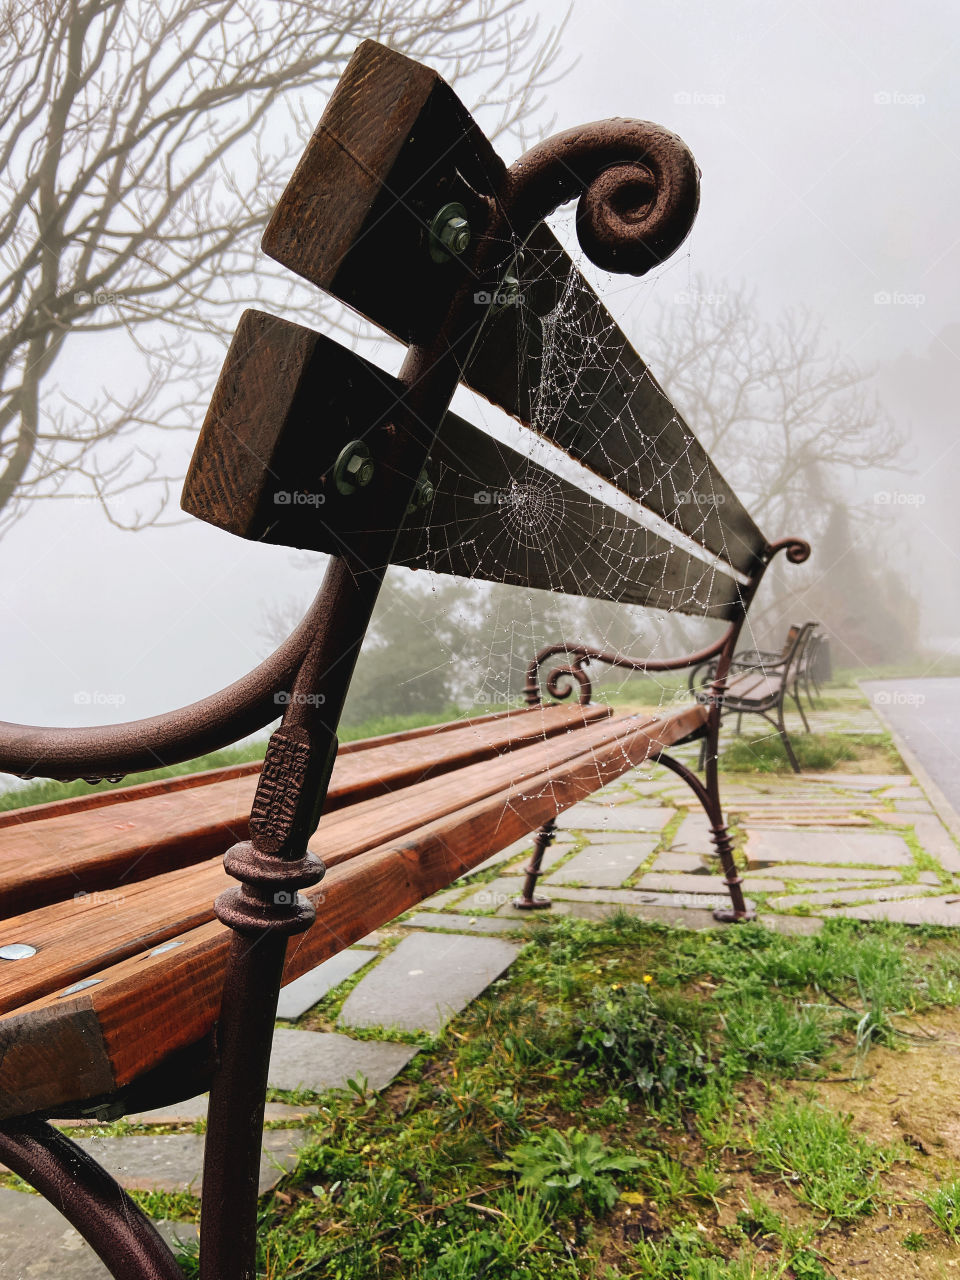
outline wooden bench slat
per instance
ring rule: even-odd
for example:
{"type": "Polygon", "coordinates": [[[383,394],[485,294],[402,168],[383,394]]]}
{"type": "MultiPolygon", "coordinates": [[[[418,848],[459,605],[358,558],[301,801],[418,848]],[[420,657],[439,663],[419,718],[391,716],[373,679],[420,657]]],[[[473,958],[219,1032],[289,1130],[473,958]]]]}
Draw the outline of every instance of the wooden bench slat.
{"type": "MultiPolygon", "coordinates": [[[[208,1035],[219,1008],[230,931],[213,921],[179,937],[179,946],[158,956],[146,950],[96,974],[102,981],[74,998],[46,996],[17,1013],[0,1020],[0,1118],[29,1110],[63,1108],[104,1092],[104,1078],[122,1088],[162,1060],[208,1035]]],[[[703,725],[704,708],[696,706],[675,710],[651,724],[630,729],[631,718],[620,722],[625,732],[568,760],[411,832],[400,844],[394,842],[332,867],[323,881],[307,893],[318,902],[318,922],[290,945],[283,981],[290,981],[451,882],[495,851],[515,841],[643,760],[703,725]]]]}
{"type": "MultiPolygon", "coordinates": [[[[28,809],[10,814],[17,821],[0,828],[0,913],[10,916],[79,892],[95,892],[224,852],[228,845],[245,837],[260,764],[255,763],[206,774],[196,775],[109,792],[61,803],[53,815],[28,809]],[[102,796],[95,821],[90,802],[102,796]]],[[[329,811],[360,798],[527,745],[611,714],[608,706],[589,707],[544,707],[450,724],[442,734],[418,733],[391,735],[365,747],[353,743],[337,758],[324,811],[329,811]]]]}
{"type": "Polygon", "coordinates": [[[447,415],[432,449],[428,470],[436,493],[428,508],[410,515],[399,535],[392,559],[396,563],[429,570],[703,616],[728,617],[741,598],[739,582],[655,532],[454,415],[447,415]]]}
{"type": "MultiPolygon", "coordinates": [[[[86,898],[55,903],[3,920],[2,935],[4,943],[24,942],[38,949],[35,958],[0,965],[0,1013],[45,993],[61,989],[131,952],[159,944],[213,917],[213,899],[231,883],[218,857],[86,898]]],[[[600,750],[623,735],[630,724],[655,721],[653,716],[602,719],[598,722],[520,750],[352,804],[325,815],[309,846],[331,867],[455,811],[460,807],[562,763],[586,750],[600,750]]]]}
{"type": "Polygon", "coordinates": [[[618,488],[744,574],[753,572],[766,540],[743,505],[649,369],[545,224],[539,226],[523,249],[530,262],[523,268],[523,305],[504,307],[484,328],[463,376],[467,385],[518,420],[530,426],[618,488]],[[580,364],[572,353],[553,353],[552,359],[570,362],[560,373],[560,391],[553,401],[543,389],[545,347],[541,319],[560,307],[562,326],[594,340],[597,347],[580,364]]]}
{"type": "MultiPolygon", "coordinates": [[[[452,286],[467,268],[458,260],[433,263],[427,249],[427,228],[435,212],[454,199],[464,205],[474,229],[482,230],[486,213],[474,194],[496,196],[504,167],[451,89],[437,76],[402,55],[369,43],[362,44],[346,69],[268,225],[262,244],[266,253],[406,342],[430,340],[452,286]],[[379,134],[386,119],[388,142],[379,134]]],[[[549,229],[542,223],[525,243],[520,302],[488,316],[462,378],[469,387],[530,427],[543,373],[543,318],[561,309],[561,322],[593,340],[590,358],[569,367],[570,383],[554,410],[535,414],[537,430],[745,574],[754,570],[766,539],[627,339],[549,229]]]]}

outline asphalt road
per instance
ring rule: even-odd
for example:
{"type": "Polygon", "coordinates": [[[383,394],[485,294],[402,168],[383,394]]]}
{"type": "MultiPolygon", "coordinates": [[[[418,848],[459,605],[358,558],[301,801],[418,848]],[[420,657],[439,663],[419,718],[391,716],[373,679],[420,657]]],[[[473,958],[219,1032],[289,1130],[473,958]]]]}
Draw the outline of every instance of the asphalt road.
{"type": "Polygon", "coordinates": [[[929,677],[925,678],[863,682],[863,687],[876,711],[906,743],[944,794],[956,813],[960,815],[960,678],[929,677]]]}

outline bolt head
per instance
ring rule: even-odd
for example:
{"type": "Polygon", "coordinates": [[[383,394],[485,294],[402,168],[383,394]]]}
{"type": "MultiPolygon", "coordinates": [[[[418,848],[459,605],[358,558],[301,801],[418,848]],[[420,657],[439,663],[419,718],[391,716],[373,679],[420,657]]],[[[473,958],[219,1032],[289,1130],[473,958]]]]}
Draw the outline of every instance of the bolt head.
{"type": "Polygon", "coordinates": [[[357,440],[351,442],[342,449],[334,465],[333,474],[337,490],[345,496],[354,493],[359,488],[364,487],[370,483],[375,473],[375,464],[366,445],[362,441],[357,440]]]}
{"type": "Polygon", "coordinates": [[[459,256],[463,254],[469,246],[471,237],[469,225],[463,217],[453,216],[446,220],[440,230],[439,238],[442,244],[452,253],[459,256]]]}
{"type": "Polygon", "coordinates": [[[443,206],[434,217],[430,225],[429,246],[430,254],[435,262],[443,262],[465,253],[471,242],[471,232],[466,209],[462,204],[454,202],[443,206]]]}

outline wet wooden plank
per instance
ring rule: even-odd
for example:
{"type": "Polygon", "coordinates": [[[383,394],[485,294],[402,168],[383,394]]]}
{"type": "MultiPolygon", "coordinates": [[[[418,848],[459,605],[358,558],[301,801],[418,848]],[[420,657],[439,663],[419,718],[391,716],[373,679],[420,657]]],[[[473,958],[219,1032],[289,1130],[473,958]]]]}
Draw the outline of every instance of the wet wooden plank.
{"type": "MultiPolygon", "coordinates": [[[[219,1007],[230,932],[214,922],[179,936],[180,946],[155,957],[146,950],[94,975],[101,981],[64,1008],[51,995],[0,1021],[0,1044],[17,1043],[18,1056],[0,1058],[0,1117],[19,1114],[23,1108],[58,1107],[104,1092],[99,1073],[107,1063],[115,1086],[122,1088],[177,1052],[199,1042],[210,1033],[219,1007]],[[75,1082],[70,1066],[81,1016],[87,1055],[98,1064],[89,1081],[75,1082]],[[50,1034],[50,1023],[63,1023],[59,1037],[50,1034]],[[34,1033],[39,1017],[44,1020],[43,1035],[34,1033]],[[90,1014],[96,1019],[97,1035],[90,1034],[90,1014]]],[[[456,879],[464,872],[606,784],[656,751],[683,737],[703,723],[703,708],[694,706],[663,715],[655,723],[629,728],[603,747],[594,747],[558,766],[500,791],[413,832],[400,843],[392,843],[332,868],[320,885],[308,891],[318,902],[318,924],[290,944],[283,981],[289,982],[456,879]]]]}
{"type": "MultiPolygon", "coordinates": [[[[156,946],[213,918],[213,899],[231,884],[223,868],[221,851],[211,859],[107,891],[80,895],[2,920],[3,943],[26,943],[37,949],[36,956],[0,966],[0,1012],[7,1012],[28,1000],[65,987],[100,968],[148,946],[156,946]]],[[[462,806],[551,767],[558,766],[587,749],[600,749],[624,733],[624,721],[607,716],[576,730],[500,756],[350,804],[325,815],[309,846],[330,867],[450,814],[462,806]]]]}
{"type": "MultiPolygon", "coordinates": [[[[247,838],[249,815],[259,772],[259,761],[254,763],[90,796],[32,810],[14,811],[15,820],[0,830],[0,912],[5,918],[78,893],[108,891],[223,852],[235,841],[247,838]]],[[[608,706],[546,707],[446,723],[435,733],[419,730],[351,744],[338,755],[325,806],[326,812],[512,750],[523,749],[610,714],[608,706]]]]}
{"type": "MultiPolygon", "coordinates": [[[[382,487],[397,481],[385,467],[376,465],[399,388],[398,381],[331,339],[258,312],[246,312],[231,347],[188,472],[182,504],[190,513],[245,538],[331,553],[356,544],[379,525],[382,487]],[[375,464],[373,483],[348,496],[339,492],[332,474],[335,458],[350,440],[362,440],[375,464]]],[[[562,477],[496,441],[457,415],[446,414],[426,468],[434,484],[434,500],[423,510],[409,516],[390,559],[395,563],[476,578],[660,608],[700,616],[727,617],[740,598],[738,582],[562,477]]]]}
{"type": "MultiPolygon", "coordinates": [[[[486,199],[497,196],[504,168],[454,93],[439,77],[394,52],[367,41],[349,65],[274,214],[263,241],[264,251],[406,342],[430,338],[453,291],[470,267],[462,261],[433,262],[426,233],[434,213],[450,200],[462,202],[477,233],[486,225],[486,199]]],[[[468,386],[525,424],[531,425],[604,477],[744,573],[754,570],[766,539],[617,324],[547,227],[542,224],[524,245],[519,304],[488,314],[462,379],[468,386]],[[552,366],[544,366],[544,327],[553,335],[552,366]],[[558,357],[563,390],[554,397],[558,357]]]]}

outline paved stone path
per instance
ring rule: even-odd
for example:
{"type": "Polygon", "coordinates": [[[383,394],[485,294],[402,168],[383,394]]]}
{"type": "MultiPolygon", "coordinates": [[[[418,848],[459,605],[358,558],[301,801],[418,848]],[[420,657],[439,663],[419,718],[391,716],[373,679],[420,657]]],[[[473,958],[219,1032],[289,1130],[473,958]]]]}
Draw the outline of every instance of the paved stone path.
{"type": "MultiPolygon", "coordinates": [[[[310,1131],[302,1126],[313,1094],[364,1077],[368,1088],[384,1089],[418,1051],[415,1036],[430,1037],[509,966],[525,933],[544,917],[513,908],[532,843],[528,838],[498,852],[468,877],[287,987],[280,1012],[287,1023],[276,1032],[270,1075],[272,1088],[306,1092],[304,1105],[271,1104],[261,1169],[261,1187],[276,1185],[310,1131]],[[340,1001],[336,1033],[319,1029],[310,1009],[323,997],[340,1001]]],[[[960,925],[960,849],[923,790],[910,775],[834,773],[793,776],[727,775],[722,788],[748,896],[767,925],[791,933],[815,931],[827,915],[960,925]]],[[[640,768],[561,816],[557,841],[546,851],[541,889],[553,899],[552,913],[597,919],[619,909],[643,918],[698,928],[715,927],[711,909],[727,901],[702,812],[686,784],[661,767],[640,768]]],[[[128,1186],[198,1190],[202,1168],[202,1136],[181,1130],[205,1117],[205,1097],[128,1118],[136,1128],[129,1135],[81,1138],[128,1186]]],[[[108,1273],[59,1216],[38,1198],[0,1188],[0,1280],[53,1277],[57,1280],[98,1280],[108,1273]]],[[[844,733],[876,732],[879,726],[871,710],[852,701],[849,709],[813,713],[813,728],[844,733]]]]}

